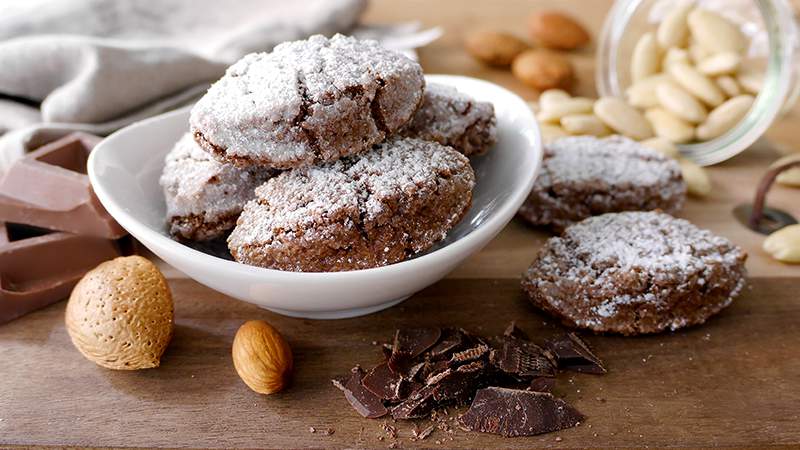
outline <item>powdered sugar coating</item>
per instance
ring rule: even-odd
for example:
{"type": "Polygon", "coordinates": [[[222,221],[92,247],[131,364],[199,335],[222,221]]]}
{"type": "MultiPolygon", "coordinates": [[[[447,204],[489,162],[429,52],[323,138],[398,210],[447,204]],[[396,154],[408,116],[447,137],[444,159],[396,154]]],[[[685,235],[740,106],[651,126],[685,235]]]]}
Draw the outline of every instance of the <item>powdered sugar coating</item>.
{"type": "Polygon", "coordinates": [[[331,160],[365,151],[395,132],[408,121],[421,102],[424,82],[421,66],[399,53],[382,48],[378,42],[337,35],[329,39],[318,34],[305,40],[281,44],[270,53],[249,54],[230,67],[223,76],[192,109],[190,120],[191,129],[200,144],[219,158],[241,165],[256,164],[278,168],[291,168],[331,160]]]}
{"type": "Polygon", "coordinates": [[[256,189],[256,199],[248,203],[228,241],[231,252],[236,260],[244,263],[292,271],[341,271],[381,266],[399,261],[424,250],[445,237],[446,233],[461,219],[471,203],[474,175],[466,157],[447,147],[423,140],[394,138],[380,145],[370,152],[321,165],[303,168],[283,173],[256,189]]]}
{"type": "Polygon", "coordinates": [[[520,215],[535,225],[548,225],[559,231],[571,224],[591,216],[611,212],[660,209],[673,214],[682,208],[686,197],[686,185],[682,177],[680,167],[676,161],[625,137],[617,136],[601,139],[589,136],[561,138],[552,142],[545,147],[542,169],[528,198],[519,211],[520,215]]]}
{"type": "Polygon", "coordinates": [[[562,236],[549,239],[523,277],[522,286],[534,304],[562,319],[566,325],[601,332],[609,331],[627,334],[652,333],[702,323],[709,317],[729,305],[745,286],[745,252],[726,239],[662,212],[625,212],[607,214],[590,218],[567,228],[562,236]]]}
{"type": "Polygon", "coordinates": [[[488,151],[496,142],[496,120],[493,104],[486,102],[479,102],[449,86],[436,83],[431,83],[426,86],[422,104],[410,121],[400,132],[404,136],[430,140],[449,146],[468,156],[482,154],[488,151]]]}
{"type": "Polygon", "coordinates": [[[272,176],[272,172],[261,168],[241,169],[231,165],[221,164],[198,146],[190,134],[185,133],[165,158],[165,165],[160,180],[167,206],[167,219],[170,224],[170,231],[174,235],[193,240],[205,240],[215,238],[232,228],[245,203],[254,197],[254,189],[272,176]]]}

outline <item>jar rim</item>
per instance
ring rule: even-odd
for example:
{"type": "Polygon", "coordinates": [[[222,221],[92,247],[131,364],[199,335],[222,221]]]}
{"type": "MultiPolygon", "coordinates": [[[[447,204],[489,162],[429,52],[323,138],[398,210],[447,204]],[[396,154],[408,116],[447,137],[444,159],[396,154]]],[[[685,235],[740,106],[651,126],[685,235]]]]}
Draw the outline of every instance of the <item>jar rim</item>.
{"type": "MultiPolygon", "coordinates": [[[[682,155],[703,166],[719,163],[739,154],[756,142],[768,129],[781,112],[785,102],[792,90],[795,77],[794,55],[798,47],[797,28],[792,7],[787,0],[754,0],[767,33],[769,50],[765,74],[764,87],[755,98],[754,103],[744,118],[728,132],[712,140],[700,143],[678,145],[682,155]]],[[[595,79],[599,96],[612,96],[624,98],[624,92],[618,72],[620,57],[620,44],[631,21],[647,0],[616,0],[604,22],[597,48],[595,79]]]]}

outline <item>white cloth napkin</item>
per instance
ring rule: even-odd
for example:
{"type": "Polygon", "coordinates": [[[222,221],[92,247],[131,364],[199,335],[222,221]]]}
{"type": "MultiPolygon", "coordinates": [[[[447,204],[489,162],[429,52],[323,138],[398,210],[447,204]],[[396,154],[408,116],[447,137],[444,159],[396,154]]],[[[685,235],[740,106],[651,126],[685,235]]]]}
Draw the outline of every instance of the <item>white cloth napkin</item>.
{"type": "Polygon", "coordinates": [[[339,32],[384,39],[387,46],[401,50],[413,49],[438,37],[437,29],[417,34],[417,26],[408,24],[392,27],[357,27],[358,20],[368,4],[366,0],[6,0],[0,3],[0,135],[0,173],[27,150],[72,131],[79,130],[104,135],[135,121],[191,103],[224,73],[225,68],[245,54],[255,51],[269,51],[280,42],[304,38],[317,33],[329,35],[339,32]]]}

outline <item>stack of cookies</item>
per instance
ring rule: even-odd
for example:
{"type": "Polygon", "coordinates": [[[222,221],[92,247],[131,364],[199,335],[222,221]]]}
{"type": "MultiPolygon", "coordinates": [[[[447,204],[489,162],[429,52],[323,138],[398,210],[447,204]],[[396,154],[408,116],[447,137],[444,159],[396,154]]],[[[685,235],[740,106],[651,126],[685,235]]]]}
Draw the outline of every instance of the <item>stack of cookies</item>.
{"type": "Polygon", "coordinates": [[[320,36],[279,45],[270,53],[249,54],[233,65],[192,109],[189,131],[167,156],[161,183],[166,197],[168,229],[178,240],[207,241],[226,237],[232,258],[246,264],[288,271],[342,271],[371,268],[396,263],[429,249],[462,219],[471,205],[475,177],[467,156],[484,154],[495,142],[495,116],[492,104],[477,102],[448,86],[426,85],[420,65],[398,53],[381,47],[378,43],[338,35],[331,38],[320,36]]]}

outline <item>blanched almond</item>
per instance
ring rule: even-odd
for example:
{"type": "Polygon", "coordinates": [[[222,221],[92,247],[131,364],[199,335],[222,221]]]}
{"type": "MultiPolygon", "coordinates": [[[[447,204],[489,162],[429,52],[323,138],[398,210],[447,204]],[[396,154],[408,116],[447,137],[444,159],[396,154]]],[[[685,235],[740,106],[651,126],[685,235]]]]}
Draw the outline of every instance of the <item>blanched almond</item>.
{"type": "Polygon", "coordinates": [[[570,135],[559,126],[551,124],[545,123],[539,124],[542,137],[542,141],[546,144],[551,142],[559,138],[568,136],[570,135]]]}
{"type": "Polygon", "coordinates": [[[712,187],[711,181],[706,171],[701,167],[690,160],[681,158],[679,162],[684,180],[686,182],[689,195],[696,197],[706,197],[711,193],[712,187]]]}
{"type": "MultiPolygon", "coordinates": [[[[800,167],[794,167],[779,174],[775,181],[785,186],[794,187],[800,187],[800,167]]],[[[769,167],[773,168],[795,161],[800,161],[800,154],[796,154],[792,155],[788,155],[777,160],[769,167]]]]}
{"type": "Polygon", "coordinates": [[[594,113],[600,119],[610,128],[618,133],[636,140],[644,140],[653,137],[653,130],[649,123],[640,112],[621,99],[613,97],[605,97],[598,100],[594,106],[594,113]]]}
{"type": "Polygon", "coordinates": [[[655,137],[640,142],[641,145],[657,151],[670,158],[677,159],[681,157],[681,155],[676,145],[669,140],[661,137],[655,137]]]}
{"type": "Polygon", "coordinates": [[[668,75],[661,73],[646,78],[635,83],[626,90],[626,98],[630,105],[641,109],[645,109],[659,106],[659,102],[656,93],[656,87],[662,82],[669,79],[668,75]]]}
{"type": "Polygon", "coordinates": [[[713,55],[699,63],[697,67],[698,71],[706,75],[713,76],[726,75],[734,73],[737,71],[742,61],[740,54],[733,52],[721,52],[713,55]]]}
{"type": "Polygon", "coordinates": [[[729,52],[727,51],[742,53],[747,46],[747,42],[739,27],[729,21],[723,17],[713,12],[703,9],[698,8],[693,10],[688,16],[688,24],[692,35],[700,45],[714,53],[729,52]]]}
{"type": "Polygon", "coordinates": [[[674,47],[668,49],[664,57],[662,64],[664,68],[668,67],[671,64],[677,62],[690,63],[691,59],[687,50],[680,48],[674,47]]]}
{"type": "Polygon", "coordinates": [[[706,49],[692,39],[688,48],[688,52],[692,63],[698,64],[714,54],[711,51],[706,49]]]}
{"type": "Polygon", "coordinates": [[[670,65],[668,71],[672,78],[676,82],[687,91],[708,105],[714,107],[721,105],[725,99],[724,95],[712,80],[699,72],[693,67],[685,63],[678,62],[670,65]]]}
{"type": "Polygon", "coordinates": [[[654,33],[648,32],[641,37],[635,47],[631,59],[631,78],[634,83],[642,80],[658,72],[660,66],[659,61],[660,57],[659,50],[654,33]]]}
{"type": "Polygon", "coordinates": [[[570,115],[566,116],[561,119],[561,125],[564,130],[572,135],[590,135],[600,137],[610,134],[610,131],[601,120],[592,114],[579,114],[577,115],[570,115]]]}
{"type": "Polygon", "coordinates": [[[758,95],[764,87],[764,73],[759,71],[751,70],[753,71],[743,71],[736,75],[736,79],[745,92],[754,95],[758,95]]]}
{"type": "Polygon", "coordinates": [[[656,88],[656,93],[659,103],[667,110],[679,118],[691,123],[697,124],[704,121],[707,116],[706,108],[694,97],[681,87],[672,81],[663,81],[656,88]]]}
{"type": "Polygon", "coordinates": [[[661,48],[682,47],[687,43],[689,31],[688,24],[688,17],[694,6],[692,2],[688,2],[683,5],[676,8],[666,15],[658,27],[657,34],[657,40],[661,48]]]}
{"type": "Polygon", "coordinates": [[[733,98],[727,101],[709,113],[707,120],[697,128],[697,138],[703,141],[714,139],[722,135],[727,132],[743,119],[753,105],[754,99],[751,95],[742,95],[733,98]]]}
{"type": "Polygon", "coordinates": [[[795,224],[780,229],[766,238],[763,244],[763,249],[777,260],[788,263],[800,263],[800,224],[795,224]]]}
{"type": "Polygon", "coordinates": [[[552,89],[544,91],[540,95],[539,100],[539,104],[542,110],[546,110],[551,108],[554,104],[571,98],[570,94],[563,90],[559,89],[552,89]]]}
{"type": "Polygon", "coordinates": [[[695,134],[694,127],[690,124],[680,119],[662,108],[654,108],[649,110],[645,113],[645,117],[650,123],[657,136],[667,139],[675,143],[686,143],[692,140],[695,134]]]}
{"type": "Polygon", "coordinates": [[[556,123],[560,121],[562,117],[569,115],[591,113],[595,102],[588,98],[577,97],[573,98],[569,98],[559,101],[550,101],[547,108],[543,108],[536,117],[540,122],[549,123],[556,123]]]}
{"type": "Polygon", "coordinates": [[[742,93],[740,86],[734,78],[730,76],[722,76],[715,79],[716,84],[725,95],[729,98],[734,97],[742,93]]]}

